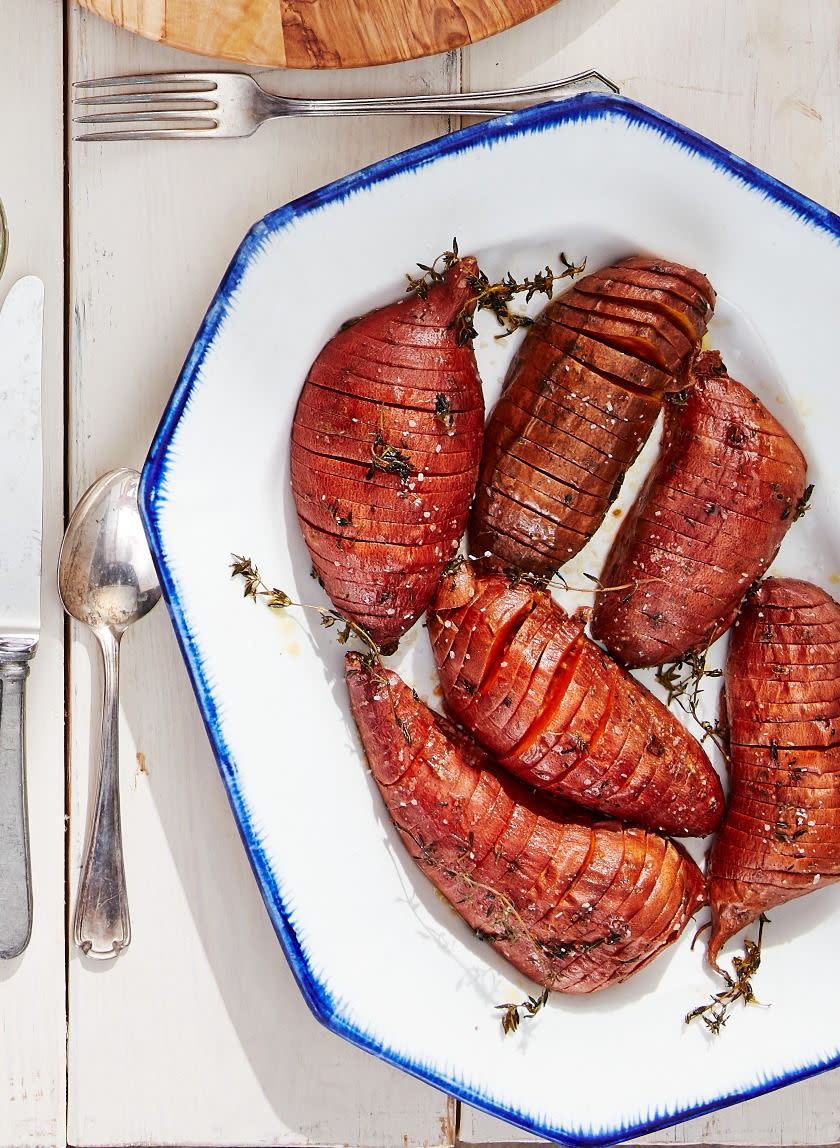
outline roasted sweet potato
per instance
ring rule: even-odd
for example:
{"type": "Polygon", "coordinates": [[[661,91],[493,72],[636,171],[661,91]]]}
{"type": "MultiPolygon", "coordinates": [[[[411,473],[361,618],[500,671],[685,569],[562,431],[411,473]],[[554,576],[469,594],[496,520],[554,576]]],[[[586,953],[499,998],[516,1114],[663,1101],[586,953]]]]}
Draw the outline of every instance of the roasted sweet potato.
{"type": "Polygon", "coordinates": [[[684,388],[687,366],[700,345],[716,296],[704,276],[687,268],[652,259],[632,258],[581,279],[571,290],[554,300],[531,326],[507,376],[502,395],[488,422],[477,494],[470,521],[470,548],[486,567],[519,569],[550,575],[577,553],[597,530],[620,487],[625,472],[649,436],[661,408],[664,394],[684,388]]]}
{"type": "Polygon", "coordinates": [[[700,355],[691,368],[691,386],[684,405],[667,404],[659,458],[621,526],[600,576],[603,587],[629,587],[597,594],[591,632],[626,665],[639,668],[678,660],[690,651],[703,650],[731,625],[746,589],[769,568],[794,517],[806,484],[806,460],[789,434],[748,389],[729,377],[717,351],[700,355]]]}
{"type": "Polygon", "coordinates": [[[292,429],[291,478],[299,522],[317,572],[337,609],[365,628],[384,649],[391,649],[426,608],[442,569],[461,541],[475,484],[483,434],[483,396],[471,344],[459,345],[451,323],[472,295],[468,280],[477,270],[473,259],[462,259],[422,296],[416,295],[366,315],[332,337],[312,365],[299,398],[292,429]]]}
{"type": "Polygon", "coordinates": [[[744,604],[733,631],[725,676],[725,702],[729,725],[731,794],[724,824],[712,850],[708,865],[713,924],[708,953],[713,966],[724,943],[764,912],[840,878],[840,606],[822,590],[804,581],[771,578],[761,583],[744,604]]]}
{"type": "Polygon", "coordinates": [[[393,672],[369,665],[358,654],[347,654],[346,675],[352,708],[372,773],[401,838],[423,872],[476,933],[532,980],[554,991],[584,994],[627,979],[678,937],[688,919],[703,902],[704,887],[701,873],[680,847],[656,834],[594,819],[581,812],[558,813],[500,770],[461,732],[436,717],[393,672]]]}
{"type": "Polygon", "coordinates": [[[721,784],[704,751],[670,712],[585,635],[583,619],[566,615],[546,591],[498,573],[479,578],[466,562],[443,577],[426,620],[448,708],[506,768],[531,785],[610,816],[673,835],[703,836],[715,830],[724,811],[721,784]]]}

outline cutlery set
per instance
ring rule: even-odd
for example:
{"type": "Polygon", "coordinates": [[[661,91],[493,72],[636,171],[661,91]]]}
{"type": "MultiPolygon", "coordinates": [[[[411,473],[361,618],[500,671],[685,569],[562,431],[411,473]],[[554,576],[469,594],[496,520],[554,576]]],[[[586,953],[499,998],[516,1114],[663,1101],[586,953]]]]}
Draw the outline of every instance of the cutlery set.
{"type": "MultiPolygon", "coordinates": [[[[45,286],[39,278],[25,275],[12,286],[0,311],[0,518],[5,529],[0,554],[0,880],[0,960],[20,956],[29,942],[32,924],[32,889],[27,818],[25,700],[26,682],[39,639],[40,615],[43,470],[41,426],[41,364],[45,286]]],[[[67,613],[90,626],[102,647],[105,670],[105,689],[98,793],[77,904],[73,939],[82,952],[94,958],[113,958],[130,943],[130,926],[122,855],[118,777],[119,644],[127,627],[158,603],[160,589],[140,519],[137,500],[139,474],[122,469],[104,476],[82,498],[68,525],[59,563],[59,588],[67,613]]],[[[5,252],[5,223],[0,236],[0,266],[5,252]]]]}
{"type": "MultiPolygon", "coordinates": [[[[45,288],[38,278],[26,275],[11,287],[0,312],[0,515],[5,529],[0,554],[0,949],[0,960],[18,957],[27,946],[33,921],[26,795],[25,689],[30,663],[38,648],[40,611],[43,463],[41,441],[41,354],[45,288]]],[[[66,612],[91,628],[101,647],[105,672],[98,787],[74,918],[74,942],[87,957],[113,959],[129,945],[131,934],[120,827],[118,718],[120,641],[127,627],[153,609],[162,594],[140,520],[137,498],[139,474],[119,469],[100,478],[81,499],[69,522],[59,560],[59,590],[66,612]]],[[[75,123],[85,126],[79,140],[91,141],[196,139],[250,136],[266,120],[290,117],[393,115],[502,116],[533,104],[585,92],[616,93],[619,88],[592,69],[555,82],[483,92],[340,100],[291,98],[268,93],[249,73],[168,72],[87,80],[75,84],[75,123]]],[[[0,275],[4,267],[8,243],[6,219],[0,202],[0,275]]]]}

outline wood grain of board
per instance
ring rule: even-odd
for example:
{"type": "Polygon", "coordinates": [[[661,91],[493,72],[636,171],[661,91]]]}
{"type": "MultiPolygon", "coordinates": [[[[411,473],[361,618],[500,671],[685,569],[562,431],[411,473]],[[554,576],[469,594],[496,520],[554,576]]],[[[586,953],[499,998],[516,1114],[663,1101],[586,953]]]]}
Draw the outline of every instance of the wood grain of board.
{"type": "Polygon", "coordinates": [[[295,68],[346,68],[410,60],[452,50],[500,32],[544,10],[557,0],[78,0],[84,6],[120,26],[175,47],[254,64],[295,68]]]}
{"type": "Polygon", "coordinates": [[[3,0],[0,26],[0,170],[0,192],[8,217],[10,237],[9,260],[0,283],[0,304],[17,277],[37,274],[45,283],[42,401],[44,468],[44,514],[41,636],[27,688],[28,797],[33,893],[33,928],[29,946],[19,958],[0,962],[0,1144],[17,1148],[46,1148],[65,1143],[64,790],[64,622],[53,575],[63,528],[63,341],[64,321],[62,164],[63,158],[62,10],[59,3],[3,0]]]}

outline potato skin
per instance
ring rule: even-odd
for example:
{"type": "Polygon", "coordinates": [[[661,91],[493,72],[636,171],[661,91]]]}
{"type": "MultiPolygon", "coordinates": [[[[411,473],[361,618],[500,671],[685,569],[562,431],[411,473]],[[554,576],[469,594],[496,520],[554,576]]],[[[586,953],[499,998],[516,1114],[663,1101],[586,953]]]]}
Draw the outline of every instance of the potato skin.
{"type": "Polygon", "coordinates": [[[660,456],[623,522],[601,572],[604,587],[631,585],[627,592],[597,593],[591,633],[628,667],[652,666],[678,660],[690,651],[703,650],[732,624],[745,591],[770,566],[792,521],[806,484],[806,460],[791,436],[748,389],[728,376],[717,351],[700,355],[691,369],[692,385],[683,407],[667,403],[660,456]]]}
{"type": "Polygon", "coordinates": [[[733,630],[725,677],[725,701],[730,732],[730,800],[724,823],[709,857],[708,870],[713,925],[707,958],[715,968],[721,947],[762,913],[840,878],[840,606],[824,591],[805,581],[770,578],[761,583],[746,601],[733,630]]]}
{"type": "Polygon", "coordinates": [[[558,813],[498,769],[467,735],[428,709],[392,671],[369,665],[359,654],[347,654],[346,675],[351,704],[370,767],[395,826],[419,868],[474,931],[530,979],[556,992],[589,993],[627,979],[677,938],[704,898],[703,875],[679,846],[658,835],[594,819],[581,812],[558,813]]]}
{"type": "Polygon", "coordinates": [[[616,496],[625,474],[647,439],[660,412],[664,393],[682,389],[689,360],[699,349],[716,294],[702,275],[679,265],[635,257],[585,277],[548,305],[530,328],[511,366],[502,393],[488,423],[476,498],[470,520],[470,548],[486,568],[518,569],[549,576],[577,553],[598,528],[616,496]]]}
{"type": "Polygon", "coordinates": [[[382,648],[390,651],[426,608],[441,571],[460,543],[475,485],[483,435],[483,395],[471,344],[459,346],[452,321],[473,294],[469,281],[478,268],[469,257],[453,265],[423,298],[413,295],[362,317],[331,338],[310,368],[295,411],[291,440],[291,481],[299,523],[316,571],[338,611],[364,627],[382,648]],[[390,471],[374,464],[374,453],[381,455],[390,446],[401,456],[390,471]]]}
{"type": "Polygon", "coordinates": [[[426,620],[448,710],[494,755],[500,765],[530,785],[603,814],[674,836],[703,836],[715,830],[722,816],[724,804],[720,781],[703,750],[668,709],[584,635],[584,620],[567,615],[546,591],[498,573],[479,577],[467,562],[442,579],[426,620]]]}

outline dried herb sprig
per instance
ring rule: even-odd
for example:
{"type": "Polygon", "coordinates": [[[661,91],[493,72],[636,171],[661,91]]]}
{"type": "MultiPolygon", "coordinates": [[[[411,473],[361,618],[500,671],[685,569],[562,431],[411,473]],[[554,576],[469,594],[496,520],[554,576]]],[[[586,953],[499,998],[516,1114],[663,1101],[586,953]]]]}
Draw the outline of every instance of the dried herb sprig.
{"type": "Polygon", "coordinates": [[[575,586],[570,584],[561,573],[556,572],[552,575],[541,575],[511,567],[504,569],[504,573],[514,587],[523,583],[533,585],[537,588],[550,589],[559,589],[565,592],[589,594],[596,590],[602,593],[607,593],[633,590],[648,583],[668,581],[664,577],[653,576],[614,586],[604,585],[599,578],[583,571],[581,576],[591,582],[593,586],[575,586]]]}
{"type": "Polygon", "coordinates": [[[769,918],[761,913],[758,923],[758,933],[756,941],[745,939],[743,956],[735,956],[732,960],[733,974],[720,970],[726,984],[726,989],[712,995],[709,1003],[697,1007],[688,1012],[684,1019],[687,1025],[697,1019],[701,1019],[711,1034],[719,1035],[727,1023],[732,1007],[740,1000],[744,1005],[759,1004],[752,987],[752,979],[760,967],[764,925],[769,924],[769,918]]]}
{"type": "Polygon", "coordinates": [[[491,313],[505,330],[497,338],[505,338],[519,328],[531,325],[533,321],[529,316],[511,310],[510,304],[518,295],[524,295],[526,305],[535,295],[544,295],[550,300],[553,296],[555,284],[567,278],[572,278],[584,272],[586,265],[586,257],[578,265],[568,259],[565,253],[561,252],[558,257],[563,266],[563,271],[554,271],[548,265],[542,270],[519,281],[509,272],[498,282],[492,282],[485,272],[481,269],[467,280],[475,295],[462,309],[453,322],[459,344],[463,344],[476,337],[477,333],[474,323],[476,313],[483,310],[491,313]]]}
{"type": "MultiPolygon", "coordinates": [[[[503,338],[520,328],[532,324],[532,319],[526,315],[512,311],[510,305],[516,296],[524,295],[526,304],[537,295],[544,295],[550,300],[553,296],[555,285],[562,280],[582,274],[586,266],[586,257],[579,264],[570,260],[563,251],[558,255],[563,270],[555,271],[549,266],[519,281],[509,272],[498,282],[492,282],[487,274],[481,269],[467,280],[473,295],[453,321],[452,326],[456,331],[459,345],[463,345],[478,335],[473,322],[478,310],[490,311],[505,331],[496,338],[503,338]]],[[[421,275],[406,274],[408,292],[412,292],[422,298],[426,298],[431,287],[442,281],[446,273],[460,258],[457,238],[453,238],[451,249],[442,253],[430,264],[416,263],[421,275]]]]}
{"type": "Polygon", "coordinates": [[[660,666],[655,673],[656,680],[667,692],[666,704],[670,707],[674,701],[688,714],[703,731],[701,744],[708,739],[712,740],[724,757],[729,757],[725,730],[719,720],[711,721],[701,718],[699,711],[700,698],[703,692],[702,683],[706,678],[718,678],[723,675],[720,669],[707,669],[708,647],[702,652],[690,652],[678,661],[660,666]]]}
{"type": "Polygon", "coordinates": [[[381,654],[379,647],[364,627],[340,614],[337,610],[295,601],[283,591],[275,587],[271,587],[264,582],[257,567],[251,559],[237,554],[231,554],[231,578],[241,577],[244,581],[244,596],[255,600],[263,599],[268,609],[281,610],[291,607],[311,610],[320,614],[321,625],[328,629],[337,625],[341,627],[336,636],[339,644],[344,645],[354,636],[366,647],[369,654],[376,662],[380,662],[381,654]]]}
{"type": "Polygon", "coordinates": [[[375,434],[371,449],[371,465],[366,475],[366,480],[372,480],[377,470],[397,475],[402,485],[406,485],[414,473],[411,464],[410,456],[402,449],[389,444],[380,429],[375,434]]]}
{"type": "Polygon", "coordinates": [[[445,274],[459,259],[459,249],[456,237],[452,239],[452,249],[441,254],[434,260],[432,265],[417,263],[416,265],[422,273],[420,276],[413,276],[407,272],[406,277],[408,284],[405,292],[417,294],[421,299],[426,297],[431,286],[442,281],[445,274]]]}
{"type": "Polygon", "coordinates": [[[517,1031],[523,1014],[525,1019],[530,1019],[537,1015],[548,1002],[550,994],[547,988],[537,996],[529,995],[525,1000],[518,1003],[505,1003],[494,1006],[498,1010],[503,1010],[501,1023],[504,1034],[517,1031]]]}
{"type": "MultiPolygon", "coordinates": [[[[263,580],[256,565],[248,557],[232,554],[231,576],[244,578],[244,595],[256,601],[262,598],[269,609],[280,610],[292,607],[311,610],[319,614],[322,627],[341,626],[335,637],[340,645],[345,645],[354,636],[366,647],[365,662],[374,671],[382,665],[382,656],[380,648],[367,630],[355,621],[347,618],[334,609],[295,601],[282,590],[267,585],[263,580]]],[[[412,744],[412,737],[408,726],[398,711],[397,701],[387,677],[376,672],[374,677],[387,689],[396,725],[407,744],[412,744]]],[[[323,585],[313,566],[311,573],[323,585]]]]}

